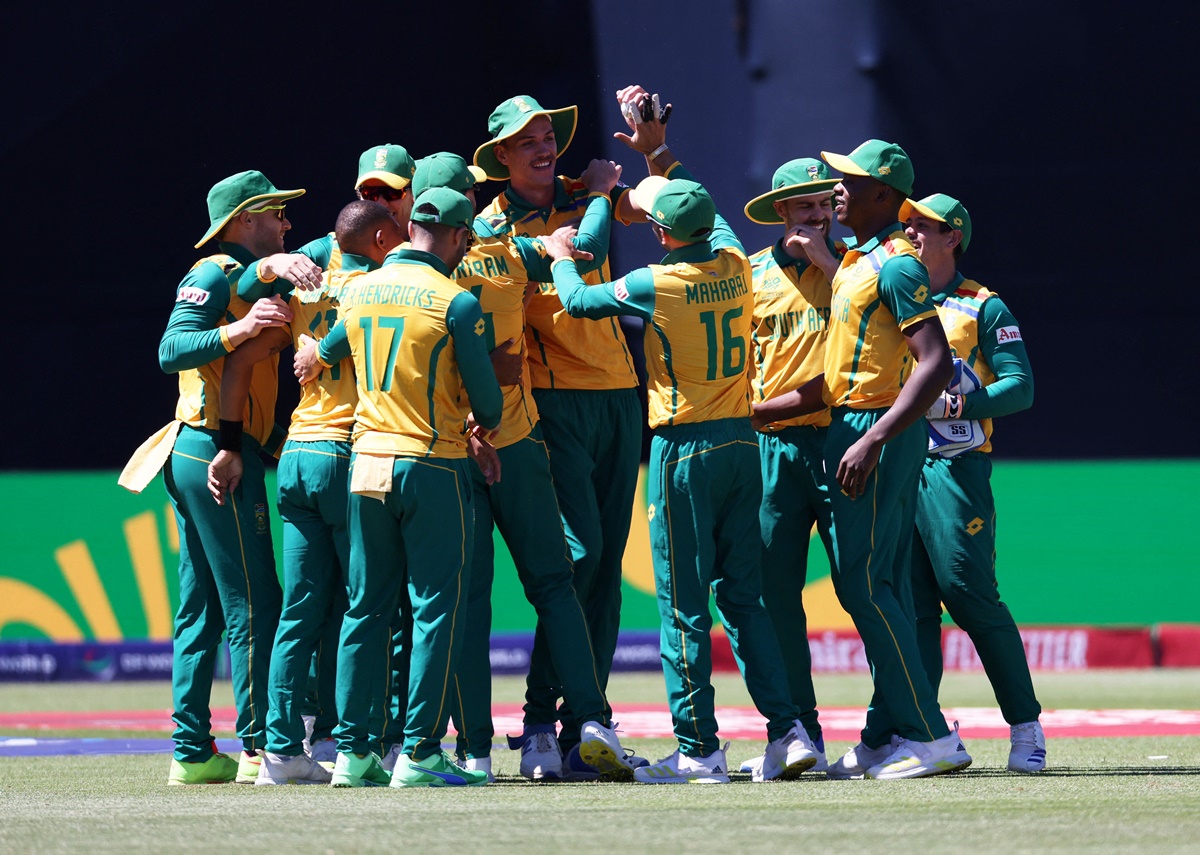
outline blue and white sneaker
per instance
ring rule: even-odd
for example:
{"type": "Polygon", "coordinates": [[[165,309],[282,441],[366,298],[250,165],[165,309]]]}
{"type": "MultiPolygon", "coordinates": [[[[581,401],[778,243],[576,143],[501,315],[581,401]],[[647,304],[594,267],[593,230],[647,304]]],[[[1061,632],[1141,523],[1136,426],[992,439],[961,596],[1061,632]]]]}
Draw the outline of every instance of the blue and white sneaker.
{"type": "Polygon", "coordinates": [[[521,751],[520,774],[527,779],[537,781],[557,781],[563,779],[563,758],[556,735],[552,732],[528,731],[519,736],[507,736],[509,749],[521,751]]]}
{"type": "Polygon", "coordinates": [[[1008,763],[1008,770],[1024,773],[1036,773],[1044,770],[1046,763],[1046,750],[1044,733],[1040,722],[1036,721],[1011,726],[1010,731],[1011,748],[1008,763]]]}

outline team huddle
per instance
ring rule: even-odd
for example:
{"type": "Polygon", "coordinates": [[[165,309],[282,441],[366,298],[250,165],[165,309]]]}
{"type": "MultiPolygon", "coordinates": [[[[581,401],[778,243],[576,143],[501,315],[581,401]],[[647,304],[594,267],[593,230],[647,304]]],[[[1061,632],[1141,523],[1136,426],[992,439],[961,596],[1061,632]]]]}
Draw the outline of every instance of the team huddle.
{"type": "Polygon", "coordinates": [[[966,207],[943,193],[913,201],[913,168],[903,148],[880,140],[782,164],[769,191],[744,205],[750,221],[783,226],[777,243],[751,255],[665,141],[670,107],[637,85],[616,93],[629,132],[615,136],[644,157],[649,175],[630,188],[616,163],[594,159],[578,180],[555,174],[576,129],[577,108],[545,109],[528,95],[501,102],[472,161],[444,151],[415,160],[402,145],[373,146],[360,157],[355,199],[341,210],[333,232],[288,253],[286,205],[305,191],[278,189],[257,170],[225,178],[208,193],[210,226],[196,248],[216,237],[220,250],[196,263],[181,283],[159,352],[162,370],[180,375],[176,418],[135,452],[120,483],[140,491],[162,470],[180,533],[180,607],[175,619],[173,687],[175,751],[167,783],[331,784],[336,787],[474,786],[493,781],[489,648],[494,528],[504,539],[537,622],[521,734],[507,738],[529,780],[729,783],[731,771],[713,710],[710,596],[767,732],[763,753],[740,764],[756,783],[820,772],[833,779],[922,777],[965,769],[973,760],[939,706],[942,607],[972,637],[1011,732],[1010,770],[1035,773],[1045,767],[1045,737],[1021,638],[995,584],[995,509],[990,488],[992,419],[1032,405],[1033,377],[1017,323],[1000,298],[956,269],[972,233],[966,207]],[[621,572],[642,449],[636,364],[617,317],[642,319],[651,447],[647,506],[666,689],[678,750],[653,763],[620,744],[606,692],[620,625],[621,572]],[[832,763],[826,759],[801,600],[812,528],[826,547],[836,594],[861,635],[875,684],[860,742],[832,763]],[[211,734],[210,692],[221,634],[228,638],[241,756],[219,753],[211,734]],[[611,224],[648,223],[663,261],[613,277],[607,257],[611,224]],[[301,395],[286,432],[275,424],[279,352],[291,346],[301,395]],[[283,522],[282,587],[270,538],[263,452],[278,456],[278,511],[283,522]],[[489,178],[506,188],[478,213],[474,187],[489,178]],[[452,753],[442,748],[451,721],[458,736],[452,753]],[[832,239],[834,217],[855,237],[832,239]]]}

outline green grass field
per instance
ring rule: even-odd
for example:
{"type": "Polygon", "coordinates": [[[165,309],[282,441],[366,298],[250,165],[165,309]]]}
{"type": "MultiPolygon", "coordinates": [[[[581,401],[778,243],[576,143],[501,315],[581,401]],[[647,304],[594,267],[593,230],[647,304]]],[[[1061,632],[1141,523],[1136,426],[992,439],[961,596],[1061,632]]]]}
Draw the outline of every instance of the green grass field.
{"type": "MultiPolygon", "coordinates": [[[[0,852],[236,852],[343,853],[405,851],[623,852],[862,851],[972,852],[1077,851],[1158,852],[1200,851],[1200,736],[1054,740],[1051,734],[1049,771],[1036,777],[1005,773],[1006,740],[971,740],[974,766],[953,776],[900,782],[832,782],[813,776],[794,783],[751,784],[746,776],[725,787],[582,784],[535,785],[518,778],[516,752],[496,751],[497,784],[468,791],[333,790],[325,787],[166,787],[167,756],[0,758],[0,852]]],[[[1034,675],[1039,694],[1046,708],[1200,708],[1200,673],[1162,670],[1034,675]]],[[[5,685],[0,692],[0,711],[167,708],[170,688],[163,684],[5,685]]],[[[663,701],[660,675],[617,675],[609,692],[615,705],[663,701]]],[[[870,687],[864,676],[818,677],[817,696],[828,706],[862,705],[870,687]]],[[[951,674],[942,687],[946,706],[989,706],[995,703],[982,676],[951,674]]],[[[718,705],[750,703],[735,676],[717,678],[718,705]]],[[[521,700],[522,681],[497,678],[494,697],[498,703],[521,700]]],[[[636,740],[637,752],[656,759],[675,749],[669,740],[636,740]]],[[[739,740],[730,746],[731,763],[759,753],[761,744],[739,740]]],[[[228,684],[219,684],[213,704],[230,705],[228,684]]],[[[831,758],[844,750],[848,743],[829,743],[831,758]]]]}

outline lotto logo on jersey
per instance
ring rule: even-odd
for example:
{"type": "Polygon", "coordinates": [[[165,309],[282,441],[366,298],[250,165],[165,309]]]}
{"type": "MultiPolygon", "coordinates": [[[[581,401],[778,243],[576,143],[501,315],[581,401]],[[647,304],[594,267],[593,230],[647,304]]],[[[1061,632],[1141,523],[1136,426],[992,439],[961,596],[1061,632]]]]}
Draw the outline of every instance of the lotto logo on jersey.
{"type": "Polygon", "coordinates": [[[206,303],[210,296],[210,292],[198,287],[187,286],[179,289],[177,296],[177,302],[190,302],[198,305],[202,305],[206,303]]]}
{"type": "Polygon", "coordinates": [[[928,289],[925,285],[921,285],[913,294],[913,298],[918,302],[924,302],[929,293],[928,289]]]}
{"type": "Polygon", "coordinates": [[[481,318],[474,327],[474,331],[477,336],[483,336],[486,331],[486,325],[485,321],[481,318]]]}
{"type": "Polygon", "coordinates": [[[997,331],[997,344],[999,345],[1022,340],[1021,333],[1018,326],[1001,327],[997,331]]]}

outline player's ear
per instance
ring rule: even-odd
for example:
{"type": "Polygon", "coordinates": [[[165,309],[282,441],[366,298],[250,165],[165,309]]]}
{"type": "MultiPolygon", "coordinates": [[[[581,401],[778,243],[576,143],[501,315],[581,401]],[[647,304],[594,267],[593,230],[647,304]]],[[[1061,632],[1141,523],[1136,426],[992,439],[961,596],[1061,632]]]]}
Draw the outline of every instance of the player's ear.
{"type": "Polygon", "coordinates": [[[776,214],[782,219],[786,221],[784,204],[780,201],[775,201],[773,204],[773,208],[776,214]]]}
{"type": "Polygon", "coordinates": [[[498,162],[502,165],[507,166],[508,164],[508,157],[506,147],[502,144],[498,144],[494,146],[493,152],[498,162]]]}

